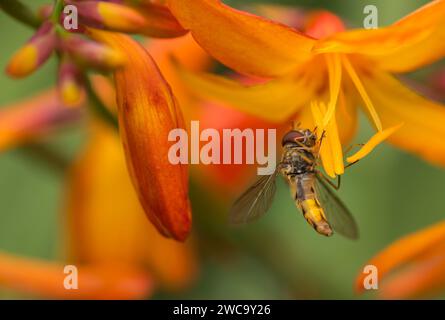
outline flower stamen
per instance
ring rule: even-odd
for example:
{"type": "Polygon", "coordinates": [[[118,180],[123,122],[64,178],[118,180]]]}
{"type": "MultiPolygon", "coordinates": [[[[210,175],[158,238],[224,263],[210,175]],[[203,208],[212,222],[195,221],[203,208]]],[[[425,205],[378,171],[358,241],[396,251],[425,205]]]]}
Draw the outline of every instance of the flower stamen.
{"type": "Polygon", "coordinates": [[[342,62],[351,79],[363,100],[371,116],[378,131],[382,131],[383,130],[382,126],[381,121],[373,104],[363,85],[354,68],[348,59],[342,56],[342,62]]]}
{"type": "Polygon", "coordinates": [[[384,141],[385,140],[395,132],[402,127],[403,123],[400,124],[384,130],[377,133],[357,152],[353,155],[347,158],[347,162],[352,163],[356,162],[363,158],[374,150],[374,148],[384,141]]]}

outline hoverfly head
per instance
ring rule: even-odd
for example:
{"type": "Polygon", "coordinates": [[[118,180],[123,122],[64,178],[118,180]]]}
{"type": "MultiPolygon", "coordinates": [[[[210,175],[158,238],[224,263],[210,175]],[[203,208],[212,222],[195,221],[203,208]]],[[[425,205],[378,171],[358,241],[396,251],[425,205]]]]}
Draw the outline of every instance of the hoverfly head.
{"type": "Polygon", "coordinates": [[[299,146],[303,145],[307,147],[311,147],[315,146],[316,142],[316,135],[311,131],[307,129],[303,129],[305,130],[292,130],[286,133],[283,137],[282,142],[282,146],[288,145],[292,145],[299,146]]]}

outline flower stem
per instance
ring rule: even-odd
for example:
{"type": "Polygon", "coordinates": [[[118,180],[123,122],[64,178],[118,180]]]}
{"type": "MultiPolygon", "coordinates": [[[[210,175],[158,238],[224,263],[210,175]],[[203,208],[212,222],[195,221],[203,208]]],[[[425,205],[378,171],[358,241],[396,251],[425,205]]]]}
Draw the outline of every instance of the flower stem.
{"type": "Polygon", "coordinates": [[[58,25],[60,21],[60,19],[64,5],[64,1],[62,0],[55,0],[54,8],[51,17],[51,19],[54,24],[54,25],[58,25]]]}
{"type": "Polygon", "coordinates": [[[29,8],[18,0],[1,0],[0,4],[0,8],[6,13],[15,19],[33,28],[37,29],[41,25],[41,20],[32,12],[30,8],[29,8]]]}
{"type": "Polygon", "coordinates": [[[90,101],[89,105],[94,113],[97,115],[107,123],[113,127],[118,130],[119,126],[118,121],[114,114],[107,108],[96,94],[93,88],[89,79],[85,79],[85,87],[90,101]]]}
{"type": "Polygon", "coordinates": [[[70,165],[70,161],[68,157],[67,157],[58,150],[47,144],[35,142],[31,142],[22,146],[22,147],[18,149],[20,151],[28,158],[32,159],[34,163],[38,162],[47,166],[52,169],[57,173],[63,173],[68,169],[70,165]]]}

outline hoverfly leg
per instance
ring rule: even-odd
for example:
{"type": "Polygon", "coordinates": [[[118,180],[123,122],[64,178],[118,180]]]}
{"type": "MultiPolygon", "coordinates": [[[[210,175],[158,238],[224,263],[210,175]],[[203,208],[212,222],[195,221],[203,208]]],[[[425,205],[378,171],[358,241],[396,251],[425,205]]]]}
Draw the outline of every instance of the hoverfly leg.
{"type": "Polygon", "coordinates": [[[357,160],[354,162],[350,163],[343,168],[346,169],[347,169],[351,167],[360,161],[361,160],[357,160]]]}
{"type": "MultiPolygon", "coordinates": [[[[312,165],[314,168],[316,165],[316,159],[314,160],[311,159],[301,152],[299,152],[299,156],[307,163],[312,165]]],[[[314,148],[305,146],[305,145],[298,141],[296,141],[294,142],[298,144],[300,150],[304,150],[310,152],[311,154],[314,153],[314,148]]]]}
{"type": "Polygon", "coordinates": [[[336,184],[334,183],[327,177],[321,172],[317,170],[317,172],[316,170],[318,176],[325,181],[332,187],[336,190],[339,190],[341,185],[341,176],[339,175],[337,175],[337,182],[336,184]]]}
{"type": "Polygon", "coordinates": [[[312,153],[313,152],[315,147],[309,147],[304,144],[301,142],[296,140],[295,142],[298,146],[300,150],[304,150],[312,153]]]}

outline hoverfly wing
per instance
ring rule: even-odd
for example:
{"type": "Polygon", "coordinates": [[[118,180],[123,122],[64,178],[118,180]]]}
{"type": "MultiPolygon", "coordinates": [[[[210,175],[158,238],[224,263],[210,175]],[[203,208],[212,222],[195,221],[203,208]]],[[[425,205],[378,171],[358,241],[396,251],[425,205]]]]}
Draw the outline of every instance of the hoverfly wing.
{"type": "Polygon", "coordinates": [[[255,220],[259,218],[267,212],[271,205],[276,191],[276,182],[277,170],[272,174],[263,176],[241,195],[234,203],[230,211],[229,220],[231,224],[244,224],[255,220]]]}
{"type": "Polygon", "coordinates": [[[356,222],[352,215],[345,205],[321,177],[317,174],[316,189],[317,199],[318,199],[325,212],[328,222],[336,232],[350,239],[358,239],[359,235],[358,227],[356,222]]]}

